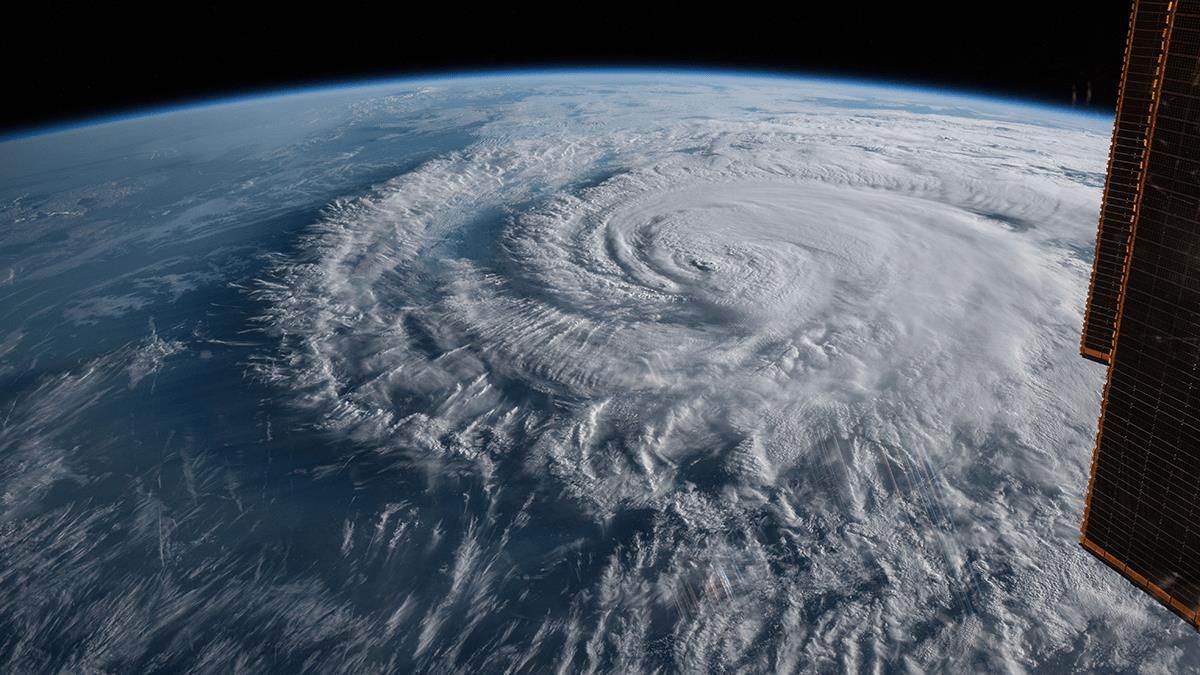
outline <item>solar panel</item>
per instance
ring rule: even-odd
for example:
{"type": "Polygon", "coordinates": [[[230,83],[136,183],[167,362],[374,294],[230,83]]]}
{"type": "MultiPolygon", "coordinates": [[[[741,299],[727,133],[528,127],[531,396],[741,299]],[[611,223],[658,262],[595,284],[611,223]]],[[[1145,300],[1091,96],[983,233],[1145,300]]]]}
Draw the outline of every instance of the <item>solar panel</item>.
{"type": "Polygon", "coordinates": [[[1122,77],[1096,247],[1096,252],[1080,350],[1084,356],[1107,364],[1110,360],[1120,293],[1133,218],[1133,210],[1144,165],[1145,143],[1158,82],[1157,77],[1169,0],[1140,0],[1134,5],[1125,52],[1125,66],[1122,77]]]}
{"type": "Polygon", "coordinates": [[[1081,535],[1082,545],[1200,629],[1200,0],[1175,0],[1169,3],[1137,1],[1134,8],[1122,96],[1117,119],[1082,346],[1085,357],[1110,362],[1081,535]],[[1149,62],[1154,62],[1144,127],[1137,111],[1147,102],[1143,82],[1149,62]],[[1130,140],[1140,138],[1143,147],[1137,168],[1131,164],[1130,140]],[[1138,176],[1132,192],[1127,188],[1132,175],[1138,176]]]}

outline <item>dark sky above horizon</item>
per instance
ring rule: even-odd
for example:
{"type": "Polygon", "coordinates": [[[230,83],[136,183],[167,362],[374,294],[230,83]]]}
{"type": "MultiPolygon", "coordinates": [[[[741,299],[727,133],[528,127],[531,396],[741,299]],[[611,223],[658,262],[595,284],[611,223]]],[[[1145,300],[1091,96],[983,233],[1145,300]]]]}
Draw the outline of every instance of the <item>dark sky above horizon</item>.
{"type": "Polygon", "coordinates": [[[141,13],[32,17],[9,28],[26,39],[5,41],[0,51],[6,65],[6,106],[0,106],[0,133],[206,98],[314,84],[445,71],[578,65],[724,67],[895,80],[1071,105],[1073,87],[1083,105],[1090,81],[1093,108],[1111,111],[1116,99],[1129,6],[1127,0],[986,1],[971,3],[868,8],[860,3],[840,10],[796,5],[759,11],[733,3],[724,11],[643,6],[631,11],[602,5],[587,9],[495,8],[481,11],[458,5],[419,14],[361,6],[338,6],[330,15],[227,12],[203,5],[176,17],[149,17],[141,13]]]}

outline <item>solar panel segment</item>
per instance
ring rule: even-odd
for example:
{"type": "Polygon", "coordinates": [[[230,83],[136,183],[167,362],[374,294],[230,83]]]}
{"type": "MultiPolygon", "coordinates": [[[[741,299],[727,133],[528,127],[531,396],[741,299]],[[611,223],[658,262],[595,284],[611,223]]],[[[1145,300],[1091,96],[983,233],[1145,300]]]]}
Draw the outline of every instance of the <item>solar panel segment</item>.
{"type": "Polygon", "coordinates": [[[1131,19],[1105,188],[1080,352],[1086,357],[1106,364],[1110,362],[1120,293],[1137,195],[1144,167],[1147,134],[1159,82],[1157,75],[1162,52],[1161,43],[1166,25],[1168,0],[1141,0],[1136,2],[1131,19]]]}

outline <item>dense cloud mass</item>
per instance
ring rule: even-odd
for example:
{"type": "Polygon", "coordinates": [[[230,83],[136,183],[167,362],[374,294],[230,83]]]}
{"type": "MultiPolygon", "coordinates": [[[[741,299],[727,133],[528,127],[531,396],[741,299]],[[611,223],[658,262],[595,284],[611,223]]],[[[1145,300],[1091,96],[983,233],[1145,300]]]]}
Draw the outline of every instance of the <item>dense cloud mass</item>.
{"type": "MultiPolygon", "coordinates": [[[[1103,373],[1076,355],[1109,122],[996,102],[823,82],[637,75],[443,82],[402,91],[327,93],[298,138],[253,140],[252,160],[213,150],[203,166],[247,163],[212,180],[216,193],[139,232],[137,241],[187,242],[191,268],[149,243],[112,244],[109,226],[82,227],[73,253],[30,247],[0,260],[14,289],[0,304],[18,317],[21,286],[138,252],[137,268],[56,300],[52,330],[125,321],[129,339],[37,370],[36,312],[0,341],[0,373],[13,385],[0,443],[0,662],[15,668],[640,672],[1137,670],[1174,673],[1200,662],[1200,647],[1186,628],[1075,545],[1103,373]],[[396,139],[427,146],[389,160],[372,150],[396,139]],[[220,401],[232,389],[252,392],[248,405],[220,401]],[[122,420],[86,427],[92,416],[122,420]]],[[[47,218],[24,199],[9,200],[6,218],[47,218]]],[[[165,190],[153,179],[109,189],[165,190]]]]}

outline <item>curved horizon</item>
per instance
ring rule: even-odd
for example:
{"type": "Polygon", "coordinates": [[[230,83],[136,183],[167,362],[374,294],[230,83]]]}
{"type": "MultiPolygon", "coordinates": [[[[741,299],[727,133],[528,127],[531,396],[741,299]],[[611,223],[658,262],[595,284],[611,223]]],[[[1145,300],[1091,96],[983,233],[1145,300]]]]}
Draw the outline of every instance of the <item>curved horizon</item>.
{"type": "Polygon", "coordinates": [[[696,77],[708,74],[722,77],[836,83],[884,89],[897,89],[941,96],[972,99],[998,104],[1041,109],[1056,113],[1094,118],[1113,118],[1116,112],[1051,103],[1016,95],[1011,96],[974,88],[961,88],[902,80],[890,80],[861,76],[845,76],[814,71],[810,73],[762,68],[661,65],[633,66],[567,66],[450,70],[434,70],[402,75],[331,80],[288,86],[272,86],[235,93],[200,96],[173,102],[126,108],[116,111],[0,131],[0,143],[21,140],[181,112],[294,96],[317,94],[395,84],[506,77],[528,78],[542,76],[589,75],[666,75],[696,77]]]}

